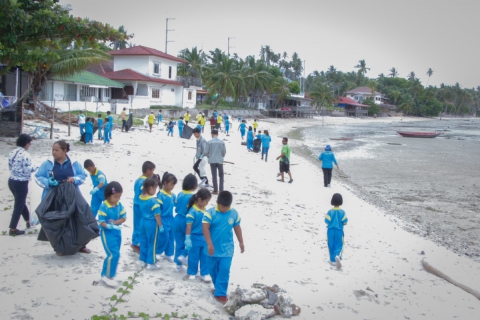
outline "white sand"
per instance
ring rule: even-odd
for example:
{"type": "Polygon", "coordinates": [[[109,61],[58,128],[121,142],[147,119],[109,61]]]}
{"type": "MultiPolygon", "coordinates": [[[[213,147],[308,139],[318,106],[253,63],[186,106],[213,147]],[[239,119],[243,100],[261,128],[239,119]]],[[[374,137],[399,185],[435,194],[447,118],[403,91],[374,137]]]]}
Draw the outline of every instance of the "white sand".
{"type": "MultiPolygon", "coordinates": [[[[234,194],[234,207],[241,213],[246,252],[240,255],[237,244],[232,266],[229,290],[240,287],[250,287],[253,283],[276,284],[285,289],[302,311],[298,319],[475,319],[479,318],[480,300],[421,269],[421,259],[426,257],[430,263],[460,282],[480,291],[480,264],[459,256],[431,242],[403,230],[399,221],[353,195],[348,187],[340,185],[334,177],[331,189],[323,188],[322,171],[311,162],[292,153],[293,184],[276,182],[278,164],[274,158],[280,154],[281,137],[293,126],[321,124],[323,119],[305,120],[276,120],[260,121],[259,130],[269,129],[272,139],[269,163],[261,162],[259,154],[250,153],[241,145],[236,120],[230,137],[226,137],[227,153],[226,160],[236,164],[225,164],[225,188],[234,194]],[[324,215],[330,208],[330,198],[335,191],[342,193],[349,223],[346,228],[343,267],[340,271],[329,265],[324,215]],[[363,290],[373,295],[356,298],[353,290],[363,290]]],[[[1,236],[0,312],[2,319],[86,319],[108,309],[109,299],[116,291],[101,284],[93,285],[99,278],[105,253],[98,237],[88,245],[92,253],[58,258],[48,243],[36,241],[36,234],[16,237],[1,236]]],[[[195,141],[168,137],[165,131],[148,132],[143,130],[125,133],[114,130],[112,144],[104,147],[98,140],[93,146],[72,144],[71,157],[80,161],[91,158],[110,181],[117,180],[125,187],[121,201],[129,214],[123,230],[123,244],[117,278],[123,281],[140,269],[137,261],[138,257],[129,247],[131,238],[133,183],[140,174],[143,161],[151,159],[157,166],[157,173],[173,172],[179,180],[175,192],[180,192],[182,178],[192,171],[195,141]]],[[[117,305],[120,315],[128,312],[197,314],[204,318],[229,319],[220,304],[209,295],[211,285],[187,280],[173,270],[175,265],[161,260],[162,271],[141,271],[131,294],[125,297],[126,302],[117,305]]],[[[15,139],[0,138],[2,169],[0,173],[0,211],[14,203],[7,185],[8,175],[7,158],[15,139]]],[[[33,143],[30,151],[35,163],[40,164],[50,154],[51,140],[38,140],[33,143]]],[[[399,119],[365,120],[325,117],[325,125],[358,121],[399,121],[399,119]]],[[[30,187],[31,208],[35,209],[40,199],[41,189],[31,180],[30,187]]],[[[0,217],[0,222],[6,232],[12,210],[7,208],[0,217]]],[[[91,182],[89,177],[81,189],[89,202],[91,182]]],[[[61,131],[54,139],[66,137],[66,127],[58,126],[61,131]]],[[[72,127],[72,138],[78,139],[78,128],[72,127]]],[[[294,148],[299,142],[290,141],[294,148]]],[[[22,220],[18,228],[25,228],[22,220]]]]}

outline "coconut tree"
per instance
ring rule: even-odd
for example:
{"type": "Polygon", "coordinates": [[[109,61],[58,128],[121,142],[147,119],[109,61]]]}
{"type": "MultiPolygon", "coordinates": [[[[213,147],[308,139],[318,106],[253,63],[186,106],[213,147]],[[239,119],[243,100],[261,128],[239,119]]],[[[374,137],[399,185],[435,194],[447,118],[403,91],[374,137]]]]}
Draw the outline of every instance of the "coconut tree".
{"type": "Polygon", "coordinates": [[[285,78],[281,77],[277,77],[274,82],[273,88],[273,92],[274,92],[278,95],[277,98],[277,107],[279,103],[283,106],[285,102],[285,100],[291,96],[289,88],[289,83],[285,78]]]}
{"type": "Polygon", "coordinates": [[[357,72],[359,76],[364,76],[368,69],[369,70],[371,69],[369,68],[368,67],[367,69],[365,60],[359,60],[359,63],[353,68],[358,68],[359,70],[357,72]]]}
{"type": "MultiPolygon", "coordinates": [[[[132,47],[131,43],[129,44],[126,38],[122,40],[117,40],[113,41],[110,45],[110,47],[111,45],[113,50],[117,50],[124,49],[128,47],[132,47]]],[[[118,30],[119,32],[124,34],[126,35],[128,34],[127,31],[123,25],[121,25],[118,30]]]]}
{"type": "Polygon", "coordinates": [[[430,68],[426,71],[428,72],[426,73],[428,77],[427,84],[428,87],[429,80],[432,75],[433,75],[434,71],[430,68]]]}
{"type": "Polygon", "coordinates": [[[397,77],[399,74],[398,75],[398,70],[394,67],[393,67],[389,70],[390,72],[389,76],[391,76],[393,78],[397,77]]]}
{"type": "Polygon", "coordinates": [[[187,63],[179,64],[178,68],[178,72],[179,76],[183,76],[190,77],[201,78],[203,81],[203,67],[206,63],[206,57],[203,50],[198,50],[197,47],[193,47],[192,50],[187,48],[180,51],[179,57],[187,61],[187,63]]]}
{"type": "Polygon", "coordinates": [[[331,88],[324,84],[319,82],[317,82],[309,93],[313,100],[312,99],[311,105],[315,105],[315,103],[317,107],[324,107],[330,105],[330,106],[337,101],[336,100],[334,93],[331,89],[331,88]]]}
{"type": "Polygon", "coordinates": [[[402,96],[402,99],[403,103],[399,106],[406,114],[410,114],[413,112],[415,104],[413,100],[413,97],[409,94],[404,95],[406,96],[402,96]]]}
{"type": "Polygon", "coordinates": [[[224,54],[223,57],[216,63],[208,66],[209,72],[209,78],[207,84],[208,88],[210,88],[211,93],[217,93],[219,97],[218,102],[220,99],[220,97],[226,98],[227,97],[233,97],[238,100],[239,95],[238,90],[235,90],[236,86],[238,89],[239,82],[243,81],[239,75],[235,67],[235,60],[231,59],[224,54]]]}
{"type": "Polygon", "coordinates": [[[407,79],[410,81],[416,80],[415,79],[416,74],[412,71],[408,74],[407,79]]]}

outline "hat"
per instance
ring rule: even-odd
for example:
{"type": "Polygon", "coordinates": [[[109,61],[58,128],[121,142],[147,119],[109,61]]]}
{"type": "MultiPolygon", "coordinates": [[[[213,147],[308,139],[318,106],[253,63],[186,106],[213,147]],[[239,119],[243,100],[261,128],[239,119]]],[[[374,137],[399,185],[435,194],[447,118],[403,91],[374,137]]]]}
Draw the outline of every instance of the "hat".
{"type": "Polygon", "coordinates": [[[218,135],[218,130],[214,129],[211,131],[211,135],[212,134],[218,135]]]}
{"type": "Polygon", "coordinates": [[[331,151],[331,146],[330,145],[326,145],[325,150],[327,151],[331,151]]]}

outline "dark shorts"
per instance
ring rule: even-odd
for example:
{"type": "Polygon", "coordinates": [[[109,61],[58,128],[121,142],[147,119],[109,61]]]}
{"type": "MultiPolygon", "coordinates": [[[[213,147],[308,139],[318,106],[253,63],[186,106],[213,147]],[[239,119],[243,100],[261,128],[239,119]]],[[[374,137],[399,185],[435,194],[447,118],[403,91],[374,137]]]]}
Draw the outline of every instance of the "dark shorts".
{"type": "Polygon", "coordinates": [[[290,171],[289,168],[289,163],[288,165],[286,164],[282,161],[280,161],[279,164],[280,172],[285,172],[285,173],[290,171]]]}

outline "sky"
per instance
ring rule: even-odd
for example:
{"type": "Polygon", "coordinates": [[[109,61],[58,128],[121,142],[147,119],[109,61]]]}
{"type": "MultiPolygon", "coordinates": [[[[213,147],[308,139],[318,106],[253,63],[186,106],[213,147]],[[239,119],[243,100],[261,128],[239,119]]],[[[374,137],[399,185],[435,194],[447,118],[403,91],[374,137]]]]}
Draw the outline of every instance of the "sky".
{"type": "Polygon", "coordinates": [[[168,33],[168,53],[176,56],[181,49],[197,47],[207,52],[216,48],[228,52],[228,38],[230,37],[230,54],[236,53],[242,58],[254,54],[258,59],[261,46],[269,45],[275,53],[287,52],[289,58],[295,51],[305,63],[306,75],[314,71],[326,71],[331,64],[339,71],[348,72],[354,70],[359,60],[365,60],[369,70],[366,75],[375,79],[381,73],[388,75],[392,66],[397,69],[400,77],[406,77],[412,70],[424,85],[454,84],[458,82],[461,87],[470,88],[480,86],[480,37],[480,1],[474,0],[311,0],[286,1],[282,0],[246,0],[233,2],[228,0],[206,0],[202,1],[180,0],[167,1],[161,0],[60,0],[60,4],[71,4],[72,15],[95,20],[117,27],[124,24],[125,30],[135,35],[129,42],[165,51],[166,19],[170,17],[168,29],[175,29],[168,33]],[[430,67],[434,72],[430,80],[426,74],[430,67]]]}

